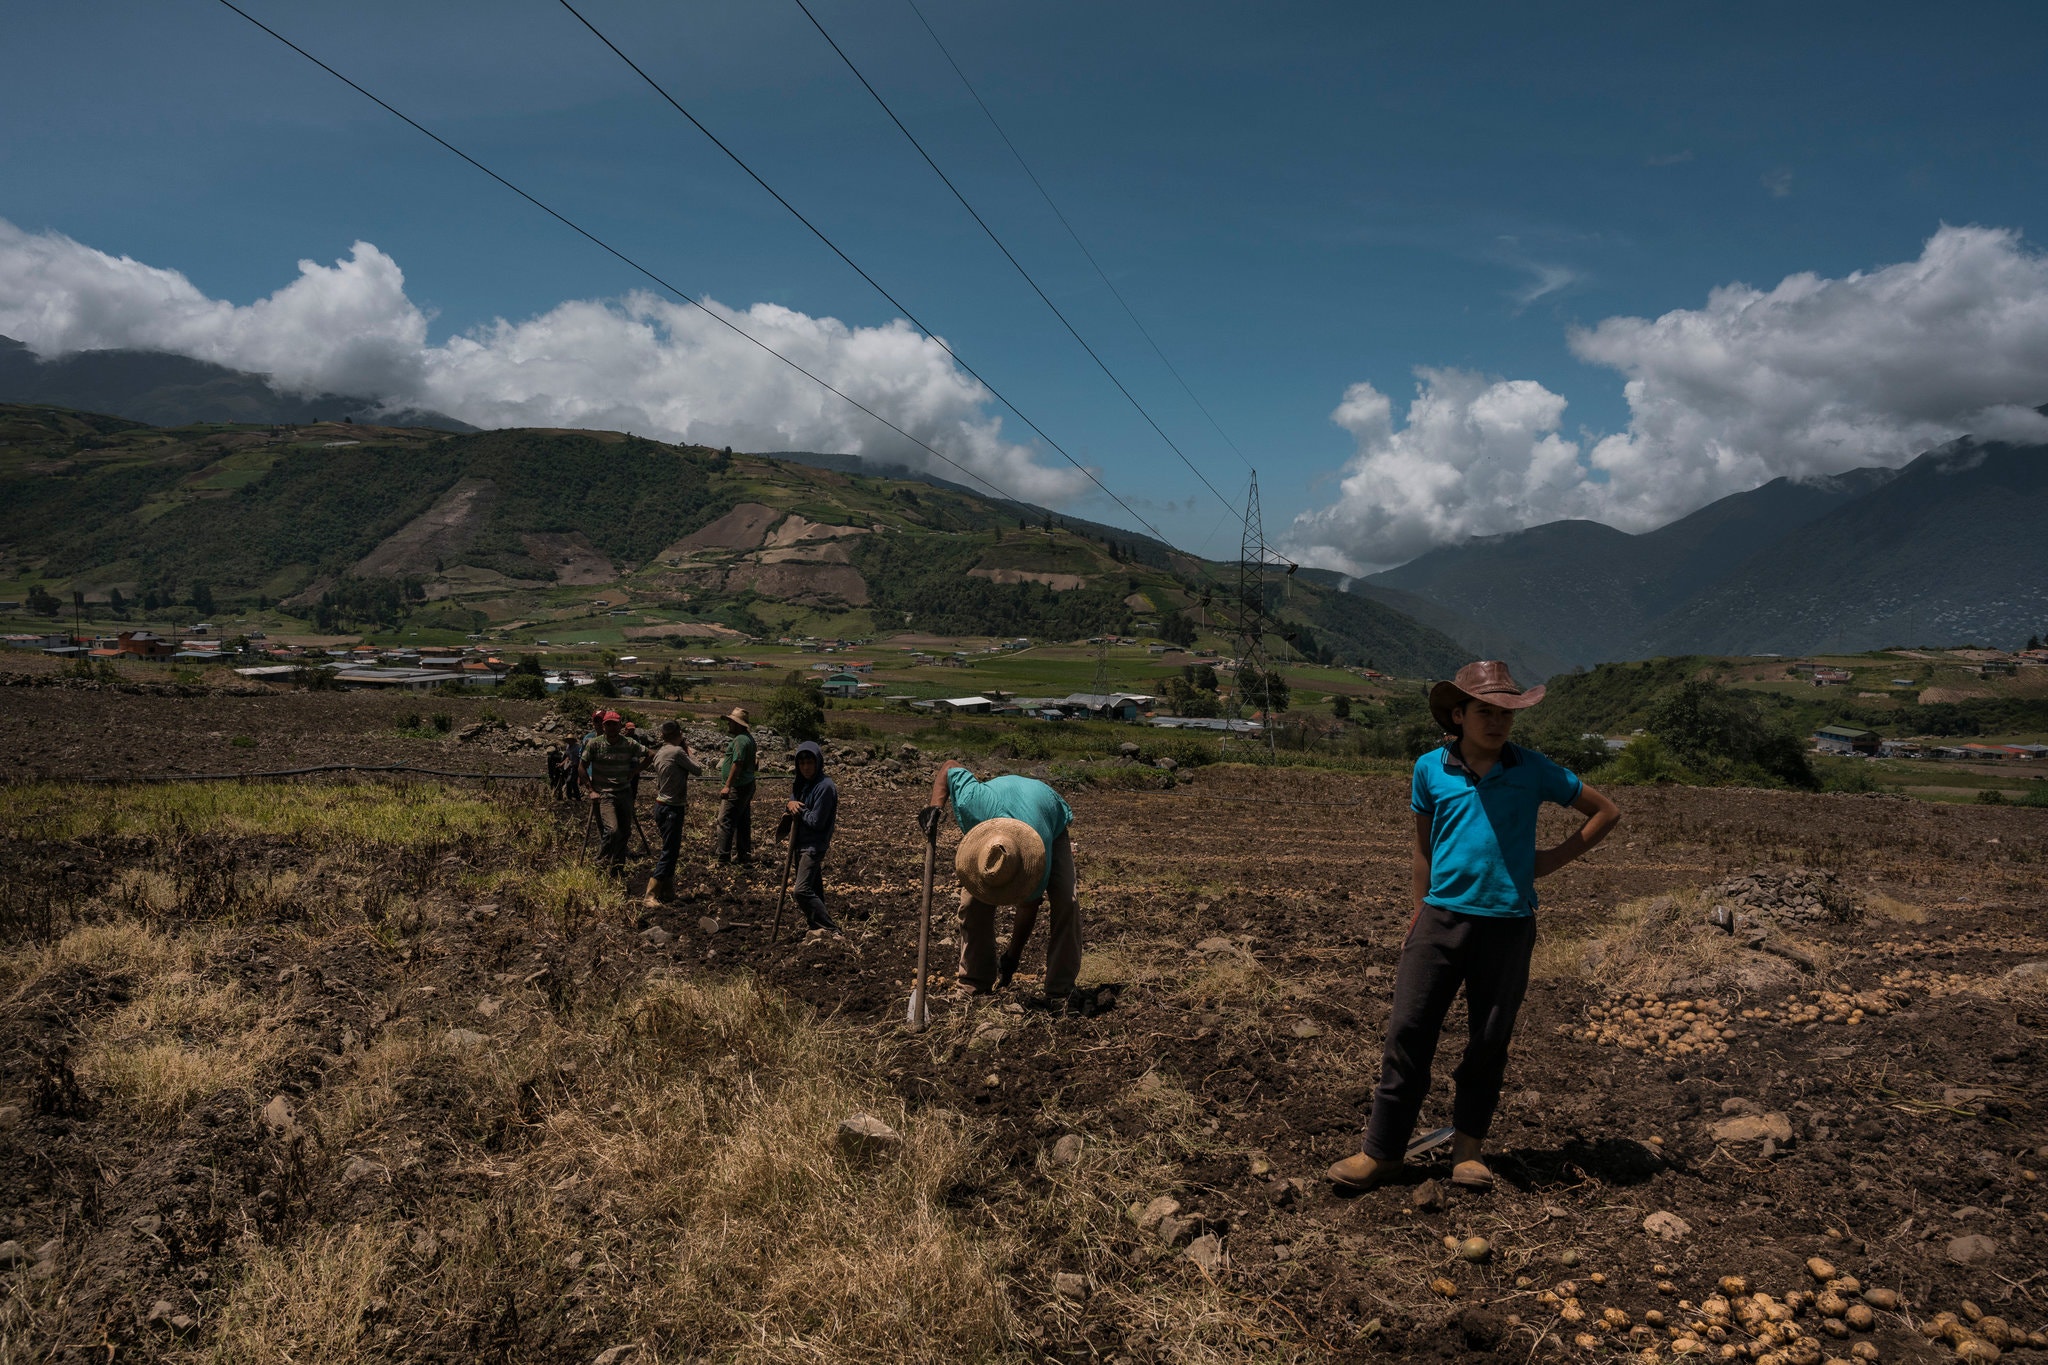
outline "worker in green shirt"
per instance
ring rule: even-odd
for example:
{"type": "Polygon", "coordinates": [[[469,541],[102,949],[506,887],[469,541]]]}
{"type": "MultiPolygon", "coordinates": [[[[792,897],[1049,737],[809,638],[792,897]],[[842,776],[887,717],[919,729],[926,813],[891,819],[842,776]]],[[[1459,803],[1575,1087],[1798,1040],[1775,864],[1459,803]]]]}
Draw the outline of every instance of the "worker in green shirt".
{"type": "Polygon", "coordinates": [[[719,794],[721,805],[716,827],[715,855],[717,864],[723,866],[736,860],[743,867],[753,865],[751,819],[757,772],[757,749],[746,710],[736,705],[724,720],[730,739],[719,770],[722,785],[719,794]]]}

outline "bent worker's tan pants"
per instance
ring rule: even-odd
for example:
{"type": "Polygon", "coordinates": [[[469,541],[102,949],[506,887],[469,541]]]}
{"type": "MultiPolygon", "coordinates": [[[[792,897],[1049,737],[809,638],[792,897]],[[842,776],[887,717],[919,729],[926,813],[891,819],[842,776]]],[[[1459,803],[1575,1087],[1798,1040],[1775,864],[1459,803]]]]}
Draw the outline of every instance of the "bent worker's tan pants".
{"type": "MultiPolygon", "coordinates": [[[[1045,989],[1048,996],[1063,996],[1072,990],[1079,971],[1082,954],[1082,921],[1078,902],[1076,874],[1070,837],[1062,832],[1050,850],[1050,872],[1045,895],[1050,904],[1045,989]]],[[[957,976],[983,990],[993,988],[998,978],[998,950],[996,932],[996,906],[976,899],[963,890],[959,906],[962,940],[957,976]]]]}

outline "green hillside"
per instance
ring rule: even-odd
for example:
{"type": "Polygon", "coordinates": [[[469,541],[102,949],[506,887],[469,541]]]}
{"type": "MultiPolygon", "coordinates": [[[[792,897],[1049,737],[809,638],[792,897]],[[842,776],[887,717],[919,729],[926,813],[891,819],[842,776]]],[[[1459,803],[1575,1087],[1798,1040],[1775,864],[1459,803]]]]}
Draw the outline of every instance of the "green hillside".
{"type": "MultiPolygon", "coordinates": [[[[517,429],[465,434],[358,424],[149,426],[49,407],[0,406],[0,581],[108,603],[113,595],[171,612],[190,606],[198,584],[219,608],[282,612],[325,629],[390,629],[402,615],[413,626],[490,632],[509,642],[564,635],[613,647],[639,640],[715,638],[717,631],[862,637],[885,633],[1073,639],[1183,621],[1199,632],[1227,619],[1236,566],[1205,564],[1148,538],[912,477],[887,477],[600,432],[517,429]]],[[[1458,641],[1382,603],[1306,577],[1273,588],[1268,605],[1281,624],[1268,643],[1280,658],[1373,666],[1401,676],[1445,676],[1470,654],[1458,641]]]]}

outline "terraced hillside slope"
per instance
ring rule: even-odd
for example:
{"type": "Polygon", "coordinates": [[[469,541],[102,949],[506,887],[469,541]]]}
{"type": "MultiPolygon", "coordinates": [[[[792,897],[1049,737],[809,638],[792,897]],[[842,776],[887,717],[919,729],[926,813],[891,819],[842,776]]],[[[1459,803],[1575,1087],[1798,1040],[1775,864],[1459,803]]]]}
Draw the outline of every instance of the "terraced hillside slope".
{"type": "MultiPolygon", "coordinates": [[[[726,629],[759,636],[798,632],[850,638],[909,629],[933,635],[1030,636],[1063,640],[1131,629],[1180,612],[1193,630],[1223,618],[1238,574],[1130,532],[912,477],[881,477],[808,463],[656,442],[615,432],[512,429],[466,434],[338,421],[297,425],[202,424],[168,429],[48,407],[0,406],[0,579],[38,579],[66,596],[178,602],[200,581],[225,606],[278,607],[341,628],[387,625],[390,611],[449,629],[508,631],[598,609],[639,639],[726,629]]],[[[1272,590],[1278,656],[1371,664],[1409,676],[1444,676],[1470,654],[1460,642],[1379,602],[1305,579],[1272,590]]]]}

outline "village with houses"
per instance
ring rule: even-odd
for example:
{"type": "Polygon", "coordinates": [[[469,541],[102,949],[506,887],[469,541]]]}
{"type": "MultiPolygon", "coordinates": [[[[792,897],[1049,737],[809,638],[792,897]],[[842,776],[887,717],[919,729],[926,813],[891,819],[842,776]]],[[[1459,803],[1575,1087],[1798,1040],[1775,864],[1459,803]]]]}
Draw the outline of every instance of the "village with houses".
{"type": "MultiPolygon", "coordinates": [[[[753,700],[796,675],[846,724],[868,715],[913,727],[952,717],[1007,723],[1109,722],[1222,737],[1286,733],[1293,743],[1341,744],[1347,731],[1384,724],[1433,681],[1354,666],[1288,668],[1292,696],[1269,716],[1256,695],[1238,697],[1228,639],[1171,644],[1140,620],[1138,631],[1057,643],[1022,636],[990,638],[786,636],[764,640],[724,631],[709,641],[716,652],[678,650],[647,640],[639,653],[620,652],[629,643],[526,633],[524,638],[483,635],[456,644],[313,636],[280,622],[239,620],[113,630],[12,629],[0,641],[15,657],[36,656],[41,666],[136,679],[170,675],[286,690],[546,696],[673,697],[717,705],[728,699],[753,700]],[[1191,704],[1194,671],[1202,669],[1216,702],[1191,704]]],[[[1982,789],[2019,795],[2048,778],[2048,733],[1942,734],[1956,704],[1973,696],[2048,696],[2048,648],[2019,649],[1917,649],[1787,660],[1769,656],[1713,661],[1732,685],[1791,699],[1817,719],[1806,732],[1811,754],[1825,762],[1872,762],[1882,771],[1918,778],[1899,789],[1939,799],[1971,799],[1982,789]],[[1930,719],[1928,733],[1912,726],[1919,713],[1930,719]],[[1875,706],[1890,723],[1868,723],[1875,706]]],[[[1583,736],[1617,756],[1645,731],[1631,726],[1583,736]]]]}

